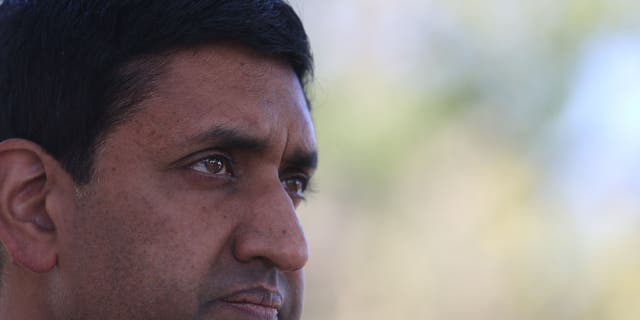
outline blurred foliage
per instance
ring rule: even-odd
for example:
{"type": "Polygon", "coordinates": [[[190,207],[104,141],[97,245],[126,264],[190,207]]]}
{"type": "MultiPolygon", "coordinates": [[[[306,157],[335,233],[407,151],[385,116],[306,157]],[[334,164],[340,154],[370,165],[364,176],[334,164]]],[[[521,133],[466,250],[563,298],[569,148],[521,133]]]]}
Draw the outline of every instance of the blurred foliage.
{"type": "MultiPolygon", "coordinates": [[[[640,292],[640,252],[634,248],[640,243],[638,189],[627,190],[624,197],[617,193],[591,195],[577,192],[567,199],[572,184],[562,182],[565,166],[572,166],[571,143],[567,144],[565,116],[590,45],[596,40],[621,35],[640,35],[640,3],[632,0],[540,0],[536,1],[410,0],[387,1],[375,0],[298,0],[291,3],[301,15],[311,38],[318,66],[312,94],[321,158],[314,194],[300,212],[310,242],[312,258],[307,268],[305,319],[367,320],[384,319],[602,319],[625,320],[640,317],[640,306],[635,301],[640,292]],[[584,212],[571,203],[577,200],[597,200],[595,209],[584,212]],[[590,228],[585,220],[609,226],[607,233],[590,228]]],[[[629,136],[630,145],[637,145],[638,136],[629,136]]],[[[622,172],[637,178],[638,172],[622,172]]]]}

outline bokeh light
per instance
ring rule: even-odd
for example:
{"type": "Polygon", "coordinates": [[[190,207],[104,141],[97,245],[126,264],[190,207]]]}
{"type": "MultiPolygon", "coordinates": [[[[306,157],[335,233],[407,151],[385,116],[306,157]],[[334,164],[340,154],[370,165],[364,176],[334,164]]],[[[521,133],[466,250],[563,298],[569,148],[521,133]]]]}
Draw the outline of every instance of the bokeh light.
{"type": "Polygon", "coordinates": [[[322,162],[309,201],[300,210],[312,253],[307,272],[305,320],[461,319],[579,319],[636,320],[640,315],[640,250],[635,249],[640,241],[640,2],[632,0],[481,0],[296,0],[291,2],[308,28],[316,59],[316,78],[311,91],[322,162]]]}

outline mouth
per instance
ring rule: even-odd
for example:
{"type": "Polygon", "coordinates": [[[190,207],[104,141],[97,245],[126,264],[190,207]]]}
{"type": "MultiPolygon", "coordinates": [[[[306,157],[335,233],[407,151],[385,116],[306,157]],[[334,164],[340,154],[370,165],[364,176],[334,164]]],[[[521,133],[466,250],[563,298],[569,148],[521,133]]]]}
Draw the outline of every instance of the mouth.
{"type": "Polygon", "coordinates": [[[283,296],[277,291],[260,287],[238,291],[218,299],[215,301],[216,307],[222,309],[221,311],[236,313],[240,319],[245,315],[247,319],[266,320],[277,320],[279,311],[283,304],[283,296]]]}

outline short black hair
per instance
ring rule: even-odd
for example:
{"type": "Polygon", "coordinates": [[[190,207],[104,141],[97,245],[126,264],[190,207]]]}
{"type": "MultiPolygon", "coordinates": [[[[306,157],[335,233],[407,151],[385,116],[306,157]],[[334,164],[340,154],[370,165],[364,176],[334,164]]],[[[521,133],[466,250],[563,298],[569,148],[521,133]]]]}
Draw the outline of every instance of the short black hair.
{"type": "Polygon", "coordinates": [[[60,162],[78,184],[90,182],[93,156],[106,132],[129,115],[138,103],[146,97],[149,85],[160,73],[162,56],[172,52],[217,43],[231,43],[247,47],[259,54],[283,60],[291,66],[304,88],[312,73],[313,63],[308,38],[299,18],[289,4],[282,0],[5,0],[0,6],[0,141],[11,138],[24,138],[38,144],[60,162]]]}

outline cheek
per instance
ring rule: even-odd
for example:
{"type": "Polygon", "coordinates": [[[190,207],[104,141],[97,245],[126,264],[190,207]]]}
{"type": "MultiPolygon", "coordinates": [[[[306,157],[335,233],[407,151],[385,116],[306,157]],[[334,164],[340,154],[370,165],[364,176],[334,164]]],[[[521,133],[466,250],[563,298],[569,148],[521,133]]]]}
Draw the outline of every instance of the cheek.
{"type": "Polygon", "coordinates": [[[302,312],[302,304],[304,287],[303,282],[303,270],[298,270],[300,271],[286,273],[283,275],[287,278],[286,281],[282,281],[280,282],[286,284],[287,287],[285,291],[288,295],[286,298],[287,303],[282,311],[283,318],[281,318],[285,320],[292,319],[300,319],[302,312]]]}
{"type": "Polygon", "coordinates": [[[217,264],[221,255],[230,252],[228,240],[233,228],[233,208],[226,208],[223,201],[212,201],[204,196],[199,198],[179,193],[168,194],[164,192],[133,192],[129,190],[114,192],[103,190],[100,197],[90,197],[79,209],[72,228],[73,239],[71,251],[61,259],[61,263],[70,262],[68,277],[74,282],[69,289],[78,301],[75,305],[84,305],[88,308],[108,314],[125,310],[137,310],[138,314],[153,312],[158,320],[169,314],[174,319],[182,318],[177,314],[193,314],[197,308],[197,296],[198,286],[212,266],[217,264]]]}

